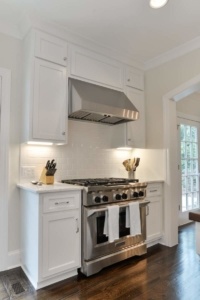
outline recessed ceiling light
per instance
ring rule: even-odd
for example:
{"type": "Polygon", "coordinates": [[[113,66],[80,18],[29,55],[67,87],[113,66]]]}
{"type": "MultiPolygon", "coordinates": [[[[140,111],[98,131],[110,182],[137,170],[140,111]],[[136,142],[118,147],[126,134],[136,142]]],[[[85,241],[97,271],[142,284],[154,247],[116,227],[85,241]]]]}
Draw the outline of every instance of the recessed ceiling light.
{"type": "Polygon", "coordinates": [[[155,9],[160,8],[167,4],[168,0],[150,0],[150,4],[149,2],[150,7],[154,8],[155,9]]]}

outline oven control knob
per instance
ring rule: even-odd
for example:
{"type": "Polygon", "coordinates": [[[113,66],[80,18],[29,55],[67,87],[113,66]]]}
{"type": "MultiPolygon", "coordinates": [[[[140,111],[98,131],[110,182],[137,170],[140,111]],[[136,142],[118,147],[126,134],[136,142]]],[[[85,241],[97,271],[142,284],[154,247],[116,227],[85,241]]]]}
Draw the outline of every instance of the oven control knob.
{"type": "Polygon", "coordinates": [[[122,194],[122,199],[127,199],[127,194],[125,193],[122,194]]]}
{"type": "Polygon", "coordinates": [[[101,198],[98,196],[96,196],[94,200],[96,203],[100,203],[101,202],[101,198]]]}
{"type": "Polygon", "coordinates": [[[138,192],[134,192],[133,195],[134,198],[137,198],[139,196],[138,192]]]}
{"type": "Polygon", "coordinates": [[[143,197],[144,196],[144,192],[143,191],[139,191],[139,197],[143,197]]]}
{"type": "Polygon", "coordinates": [[[108,202],[108,196],[105,196],[105,194],[102,198],[103,202],[108,202]]]}
{"type": "Polygon", "coordinates": [[[116,194],[115,198],[117,199],[115,200],[121,200],[121,195],[120,194],[116,194]]]}

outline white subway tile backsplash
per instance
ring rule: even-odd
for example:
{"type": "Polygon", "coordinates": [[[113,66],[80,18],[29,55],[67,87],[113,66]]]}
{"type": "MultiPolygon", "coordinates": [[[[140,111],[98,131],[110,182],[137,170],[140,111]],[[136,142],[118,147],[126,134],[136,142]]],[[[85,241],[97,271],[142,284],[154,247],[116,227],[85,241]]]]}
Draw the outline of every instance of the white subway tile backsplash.
{"type": "MultiPolygon", "coordinates": [[[[47,160],[55,159],[57,166],[57,171],[55,175],[55,179],[58,180],[70,178],[103,177],[127,177],[127,172],[122,167],[122,162],[130,156],[130,152],[114,150],[109,150],[110,142],[109,131],[106,126],[95,124],[84,124],[81,122],[74,122],[70,122],[69,135],[69,141],[68,145],[60,146],[32,146],[24,144],[21,145],[21,157],[20,161],[21,167],[24,166],[35,165],[35,176],[34,180],[38,180],[47,160]]],[[[21,181],[25,181],[23,177],[19,176],[21,181]]]]}
{"type": "MultiPolygon", "coordinates": [[[[164,169],[164,155],[162,150],[155,150],[139,149],[131,151],[125,151],[113,149],[110,149],[110,132],[107,126],[103,125],[72,121],[69,121],[69,141],[67,145],[59,146],[32,146],[24,144],[21,145],[20,162],[20,167],[35,166],[35,178],[32,180],[38,180],[43,168],[48,160],[56,159],[57,167],[57,171],[55,175],[55,180],[59,181],[62,179],[96,177],[128,177],[128,174],[123,165],[123,161],[129,158],[137,156],[141,158],[139,169],[140,170],[135,172],[142,177],[155,176],[163,176],[156,179],[163,179],[164,169]]],[[[20,174],[20,181],[22,182],[26,180],[20,174]]]]}

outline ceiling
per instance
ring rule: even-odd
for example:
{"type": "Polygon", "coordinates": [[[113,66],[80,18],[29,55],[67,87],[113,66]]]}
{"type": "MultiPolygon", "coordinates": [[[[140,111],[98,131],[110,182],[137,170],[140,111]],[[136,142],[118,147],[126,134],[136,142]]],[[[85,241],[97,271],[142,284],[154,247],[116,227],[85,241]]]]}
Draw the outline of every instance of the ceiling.
{"type": "Polygon", "coordinates": [[[43,19],[66,28],[70,32],[86,38],[93,42],[127,55],[137,61],[145,64],[176,48],[195,41],[200,45],[200,0],[169,0],[168,4],[164,7],[156,10],[149,7],[149,0],[0,0],[0,28],[5,28],[10,25],[17,27],[25,15],[33,14],[43,19]]]}

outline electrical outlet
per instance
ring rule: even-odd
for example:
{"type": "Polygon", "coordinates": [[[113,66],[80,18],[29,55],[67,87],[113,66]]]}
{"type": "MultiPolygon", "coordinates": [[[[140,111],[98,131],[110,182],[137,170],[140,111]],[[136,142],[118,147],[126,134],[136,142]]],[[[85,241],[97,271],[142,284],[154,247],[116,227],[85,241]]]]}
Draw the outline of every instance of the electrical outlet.
{"type": "Polygon", "coordinates": [[[25,166],[21,167],[21,175],[23,179],[30,179],[28,180],[32,179],[35,179],[35,167],[33,166],[25,166]]]}

